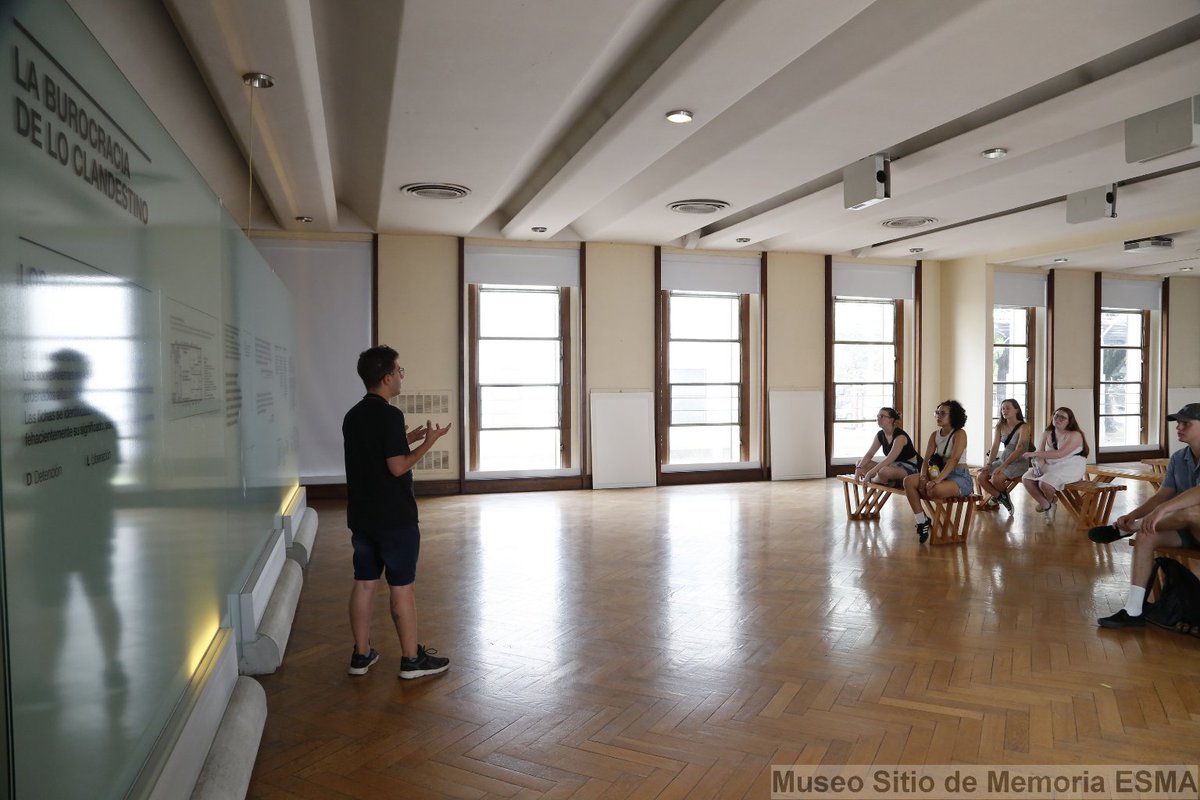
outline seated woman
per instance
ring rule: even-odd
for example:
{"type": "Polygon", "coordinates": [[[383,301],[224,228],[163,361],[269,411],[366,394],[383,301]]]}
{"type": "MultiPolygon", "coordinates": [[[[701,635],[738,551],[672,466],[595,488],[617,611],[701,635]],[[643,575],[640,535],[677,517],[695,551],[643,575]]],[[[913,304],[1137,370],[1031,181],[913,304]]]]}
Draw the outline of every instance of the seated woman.
{"type": "Polygon", "coordinates": [[[881,483],[900,482],[909,475],[918,472],[921,459],[906,432],[899,427],[900,416],[896,410],[890,407],[882,407],[877,415],[877,422],[880,429],[867,452],[856,465],[855,478],[859,481],[881,483]],[[884,457],[881,462],[874,462],[873,457],[881,446],[884,457]]]}
{"type": "Polygon", "coordinates": [[[1055,515],[1058,491],[1065,485],[1082,479],[1086,471],[1086,457],[1090,450],[1071,408],[1061,407],[1054,411],[1052,422],[1043,434],[1038,450],[1028,457],[1031,465],[1022,478],[1022,483],[1038,504],[1038,511],[1044,513],[1046,522],[1053,523],[1055,515]]]}
{"type": "Polygon", "coordinates": [[[907,498],[916,518],[916,532],[921,543],[927,542],[932,523],[921,507],[921,498],[932,499],[972,495],[973,482],[966,468],[959,464],[967,445],[967,435],[963,429],[967,416],[961,404],[954,400],[947,400],[938,406],[935,415],[938,427],[929,437],[923,465],[918,472],[904,479],[903,484],[907,498]]]}
{"type": "Polygon", "coordinates": [[[978,480],[980,488],[992,496],[988,503],[993,506],[997,503],[1003,505],[1011,516],[1013,512],[1013,504],[1008,491],[1018,483],[1029,466],[1026,454],[1033,449],[1030,426],[1026,425],[1020,403],[1012,398],[1003,400],[1000,409],[1001,417],[994,429],[994,436],[990,453],[999,455],[979,472],[978,480]],[[1003,443],[1003,452],[999,450],[1003,443]]]}

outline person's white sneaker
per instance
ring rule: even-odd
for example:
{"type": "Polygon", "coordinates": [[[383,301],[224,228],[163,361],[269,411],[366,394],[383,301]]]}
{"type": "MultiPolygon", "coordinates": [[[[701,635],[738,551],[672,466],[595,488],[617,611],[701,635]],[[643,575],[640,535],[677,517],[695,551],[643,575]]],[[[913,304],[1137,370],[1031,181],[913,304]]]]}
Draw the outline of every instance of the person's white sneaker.
{"type": "Polygon", "coordinates": [[[1057,505],[1056,503],[1052,503],[1044,510],[1044,515],[1046,523],[1050,524],[1054,523],[1056,509],[1057,505]]]}

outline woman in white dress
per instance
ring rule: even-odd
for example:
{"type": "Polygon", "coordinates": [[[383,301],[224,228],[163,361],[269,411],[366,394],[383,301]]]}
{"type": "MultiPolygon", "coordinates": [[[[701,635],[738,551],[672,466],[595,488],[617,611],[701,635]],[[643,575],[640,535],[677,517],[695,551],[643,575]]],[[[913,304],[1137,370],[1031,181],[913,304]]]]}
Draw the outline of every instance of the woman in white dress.
{"type": "Polygon", "coordinates": [[[1022,483],[1037,503],[1039,511],[1045,515],[1046,523],[1054,522],[1058,491],[1065,485],[1082,479],[1086,471],[1086,458],[1090,449],[1071,409],[1061,406],[1054,411],[1052,421],[1043,434],[1038,449],[1028,457],[1031,465],[1022,478],[1022,483]]]}

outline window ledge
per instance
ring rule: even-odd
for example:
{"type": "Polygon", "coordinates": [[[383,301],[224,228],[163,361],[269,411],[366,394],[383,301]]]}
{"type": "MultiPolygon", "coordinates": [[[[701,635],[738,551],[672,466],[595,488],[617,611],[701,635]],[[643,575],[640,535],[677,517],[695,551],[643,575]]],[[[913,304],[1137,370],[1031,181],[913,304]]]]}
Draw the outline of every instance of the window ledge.
{"type": "Polygon", "coordinates": [[[466,473],[465,480],[469,481],[476,480],[490,480],[514,478],[539,478],[576,477],[581,474],[580,468],[571,469],[543,470],[476,471],[466,473]]]}
{"type": "Polygon", "coordinates": [[[704,463],[686,464],[664,464],[660,470],[664,473],[674,473],[731,470],[746,469],[744,470],[761,469],[760,461],[748,461],[746,462],[704,463]]]}

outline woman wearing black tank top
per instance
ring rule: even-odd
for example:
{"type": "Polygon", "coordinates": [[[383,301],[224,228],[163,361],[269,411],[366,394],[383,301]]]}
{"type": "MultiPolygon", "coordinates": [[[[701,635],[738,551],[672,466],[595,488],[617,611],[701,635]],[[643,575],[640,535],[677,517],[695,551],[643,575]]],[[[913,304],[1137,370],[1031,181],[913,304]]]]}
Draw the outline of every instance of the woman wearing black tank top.
{"type": "Polygon", "coordinates": [[[899,427],[900,416],[894,408],[882,407],[877,415],[877,419],[880,429],[867,452],[856,465],[855,478],[860,481],[880,483],[899,482],[919,469],[920,459],[907,434],[899,427]],[[882,445],[884,459],[877,463],[872,458],[882,445]]]}

